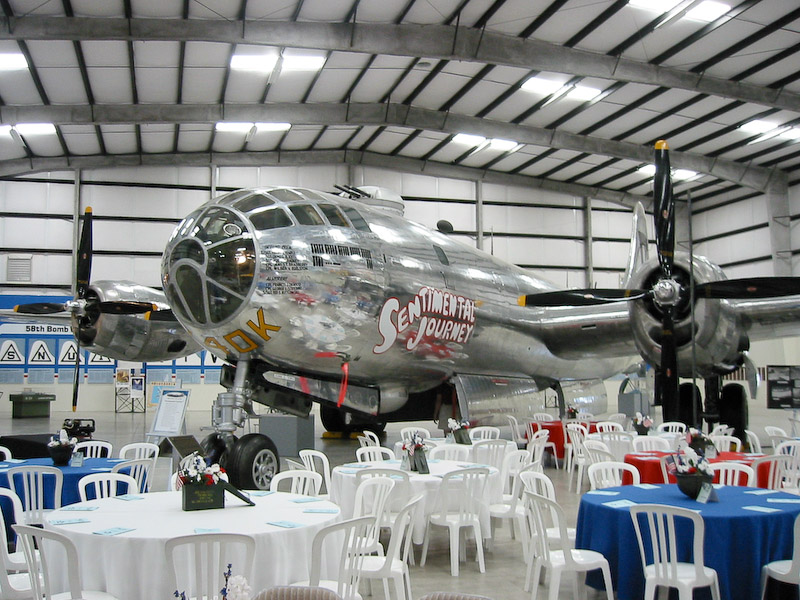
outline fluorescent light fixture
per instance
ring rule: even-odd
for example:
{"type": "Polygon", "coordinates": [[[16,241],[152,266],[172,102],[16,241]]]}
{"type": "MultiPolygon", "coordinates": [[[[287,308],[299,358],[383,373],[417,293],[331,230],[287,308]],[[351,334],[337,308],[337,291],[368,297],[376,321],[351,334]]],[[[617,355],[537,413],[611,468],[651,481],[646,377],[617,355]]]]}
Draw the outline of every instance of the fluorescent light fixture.
{"type": "Polygon", "coordinates": [[[701,3],[686,13],[685,18],[690,19],[709,22],[714,20],[728,12],[731,7],[726,4],[712,0],[706,0],[701,3]]]}
{"type": "Polygon", "coordinates": [[[262,54],[260,55],[232,55],[230,62],[230,67],[235,70],[250,71],[268,73],[272,71],[276,63],[278,58],[276,54],[262,54]]]}
{"type": "Polygon", "coordinates": [[[475,147],[485,142],[486,138],[482,136],[462,133],[458,133],[453,137],[452,142],[458,144],[471,146],[475,147]]]}
{"type": "Polygon", "coordinates": [[[281,122],[258,122],[254,124],[259,132],[271,132],[286,131],[291,128],[291,123],[281,122]]]}
{"type": "Polygon", "coordinates": [[[490,140],[489,145],[491,149],[500,151],[505,152],[509,152],[517,149],[520,145],[515,141],[497,138],[495,138],[490,140]]]}
{"type": "Polygon", "coordinates": [[[216,131],[223,132],[244,133],[248,133],[255,123],[250,122],[217,122],[215,126],[216,131]]]}
{"type": "Polygon", "coordinates": [[[553,93],[560,89],[563,85],[563,83],[539,76],[535,76],[528,79],[521,85],[521,89],[525,91],[539,94],[548,95],[553,93]]]}
{"type": "Polygon", "coordinates": [[[667,12],[677,5],[682,0],[629,0],[628,4],[634,7],[661,13],[667,12]]]}
{"type": "Polygon", "coordinates": [[[51,123],[21,123],[14,126],[14,129],[21,135],[40,135],[55,134],[56,130],[54,125],[51,123]]]}
{"type": "Polygon", "coordinates": [[[675,179],[687,181],[698,177],[698,173],[694,171],[686,169],[675,169],[672,173],[672,177],[675,179]]]}
{"type": "Polygon", "coordinates": [[[9,136],[11,135],[11,131],[12,129],[10,125],[0,125],[0,136],[9,136]]]}
{"type": "Polygon", "coordinates": [[[755,134],[763,134],[777,128],[777,124],[770,122],[756,119],[743,124],[738,128],[743,132],[755,134]]]}
{"type": "Polygon", "coordinates": [[[800,129],[794,128],[792,127],[781,133],[779,137],[786,139],[792,140],[796,140],[800,139],[800,129]]]}
{"type": "Polygon", "coordinates": [[[639,167],[638,172],[643,175],[650,177],[654,176],[656,169],[655,164],[647,164],[639,167]]]}
{"type": "Polygon", "coordinates": [[[28,64],[23,54],[19,53],[0,53],[0,70],[20,70],[28,68],[28,64]]]}
{"type": "Polygon", "coordinates": [[[602,90],[586,86],[576,85],[567,95],[568,98],[585,101],[591,100],[600,94],[602,90]]]}
{"type": "Polygon", "coordinates": [[[316,71],[322,68],[326,59],[324,56],[307,55],[283,55],[282,71],[316,71]]]}

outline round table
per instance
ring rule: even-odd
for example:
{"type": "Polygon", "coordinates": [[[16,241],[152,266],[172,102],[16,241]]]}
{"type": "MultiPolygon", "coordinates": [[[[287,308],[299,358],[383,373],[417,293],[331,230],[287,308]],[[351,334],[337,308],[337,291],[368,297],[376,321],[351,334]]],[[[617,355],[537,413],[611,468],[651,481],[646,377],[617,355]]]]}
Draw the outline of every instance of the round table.
{"type": "MultiPolygon", "coordinates": [[[[624,462],[635,466],[639,471],[642,483],[664,483],[660,459],[675,452],[653,451],[646,451],[636,452],[625,455],[624,462]]],[[[766,455],[758,453],[724,452],[719,452],[716,457],[708,459],[710,463],[725,462],[738,462],[743,464],[750,465],[758,458],[766,455]]],[[[765,465],[757,471],[757,487],[765,487],[768,476],[768,466],[765,465]]],[[[675,481],[674,476],[670,475],[670,483],[675,481]]],[[[629,479],[624,478],[622,483],[629,483],[629,479]]]]}
{"type": "MultiPolygon", "coordinates": [[[[412,471],[408,472],[412,496],[420,493],[424,493],[423,510],[418,510],[412,533],[412,539],[415,544],[423,543],[425,529],[428,518],[435,508],[436,495],[442,480],[442,476],[450,472],[468,467],[487,466],[474,463],[434,459],[428,459],[430,473],[425,475],[412,471]]],[[[350,463],[335,467],[332,472],[331,499],[339,505],[345,518],[349,518],[353,514],[356,486],[356,474],[361,469],[372,467],[400,468],[401,460],[387,460],[358,463],[350,463]]],[[[488,506],[502,496],[502,488],[498,469],[488,466],[490,473],[484,501],[487,508],[481,519],[481,526],[486,538],[490,537],[488,506]]]]}
{"type": "MultiPolygon", "coordinates": [[[[774,560],[791,558],[793,546],[793,523],[800,511],[800,496],[773,490],[732,486],[718,486],[716,492],[720,501],[702,504],[687,497],[674,485],[659,485],[645,484],[641,486],[624,486],[589,492],[582,497],[578,514],[576,547],[599,551],[608,559],[619,600],[635,600],[643,597],[644,581],[641,561],[629,509],[630,504],[653,503],[689,508],[700,513],[705,523],[704,562],[718,572],[722,599],[755,600],[760,598],[760,570],[763,565],[774,560]]],[[[678,532],[679,544],[690,555],[691,537],[678,532]]],[[[602,578],[591,575],[586,581],[591,585],[602,589],[602,578]]]]}
{"type": "MultiPolygon", "coordinates": [[[[287,584],[308,578],[307,565],[314,536],[323,527],[340,518],[340,511],[334,503],[322,500],[305,501],[308,497],[278,492],[249,492],[255,507],[250,507],[230,495],[226,496],[226,508],[183,512],[181,508],[182,493],[171,491],[132,495],[132,499],[108,498],[81,503],[54,511],[47,516],[45,527],[66,535],[76,544],[80,559],[83,584],[86,589],[102,590],[127,600],[171,599],[175,590],[171,589],[171,578],[166,569],[165,543],[169,538],[204,532],[245,533],[256,539],[256,565],[248,581],[254,593],[268,587],[287,584]],[[129,530],[114,534],[115,527],[129,530]]],[[[236,575],[237,556],[227,559],[236,575]]],[[[329,568],[328,561],[323,561],[323,575],[329,568]]]]}

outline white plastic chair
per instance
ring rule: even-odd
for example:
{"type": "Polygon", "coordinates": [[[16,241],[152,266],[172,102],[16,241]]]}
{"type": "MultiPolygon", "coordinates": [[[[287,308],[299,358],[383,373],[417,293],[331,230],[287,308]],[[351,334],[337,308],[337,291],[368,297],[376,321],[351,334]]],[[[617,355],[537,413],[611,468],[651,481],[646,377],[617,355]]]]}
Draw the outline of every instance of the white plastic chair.
{"type": "Polygon", "coordinates": [[[765,432],[770,439],[770,443],[773,449],[773,454],[777,449],[778,445],[782,442],[791,439],[785,430],[779,427],[775,426],[765,426],[764,428],[765,432]]]}
{"type": "Polygon", "coordinates": [[[12,453],[12,451],[8,448],[4,446],[0,445],[0,454],[2,454],[2,460],[8,460],[13,458],[12,453]]]}
{"type": "Polygon", "coordinates": [[[394,454],[391,449],[380,446],[362,446],[364,447],[357,448],[355,454],[358,462],[368,462],[390,460],[394,460],[394,454]]]}
{"type": "Polygon", "coordinates": [[[415,427],[405,427],[400,430],[400,434],[401,440],[410,440],[415,434],[420,437],[424,439],[429,439],[432,437],[430,432],[427,428],[413,426],[415,427]]]}
{"type": "Polygon", "coordinates": [[[138,492],[143,493],[149,492],[152,482],[155,465],[155,459],[151,458],[143,458],[139,459],[128,460],[118,463],[112,467],[111,472],[116,473],[125,472],[136,480],[138,484],[138,492]]]}
{"type": "Polygon", "coordinates": [[[501,470],[505,454],[508,447],[506,440],[496,439],[481,439],[474,442],[472,446],[472,461],[479,464],[491,466],[499,470],[501,470]]]}
{"type": "Polygon", "coordinates": [[[645,577],[645,588],[644,599],[655,599],[657,586],[678,588],[680,600],[691,600],[693,589],[699,587],[710,587],[713,600],[720,600],[720,595],[717,574],[714,569],[704,566],[703,552],[704,526],[702,516],[693,510],[670,506],[651,504],[640,504],[629,508],[638,544],[645,577]],[[675,518],[689,519],[693,526],[692,551],[693,562],[678,562],[675,518]],[[647,532],[647,546],[642,533],[643,527],[647,532]],[[647,562],[648,555],[652,562],[647,562]]]}
{"type": "Polygon", "coordinates": [[[323,477],[318,473],[308,470],[289,470],[276,473],[272,478],[270,482],[270,491],[287,491],[292,494],[297,494],[307,496],[317,497],[318,491],[321,487],[323,482],[323,477]]]}
{"type": "MultiPolygon", "coordinates": [[[[504,456],[500,471],[500,475],[503,487],[503,495],[504,497],[511,493],[513,486],[513,481],[517,474],[524,468],[533,462],[531,454],[526,450],[517,450],[508,452],[504,456]]],[[[541,464],[536,467],[540,468],[541,464]]]]}
{"type": "MultiPolygon", "coordinates": [[[[602,573],[608,600],[613,600],[613,590],[609,564],[603,555],[592,550],[574,549],[568,537],[563,510],[558,504],[542,496],[526,491],[525,496],[526,515],[531,533],[532,552],[529,553],[527,575],[526,579],[533,584],[532,600],[536,600],[542,568],[550,570],[549,597],[553,600],[558,597],[562,572],[572,572],[576,573],[575,584],[581,586],[578,574],[600,569],[602,573]],[[547,532],[550,518],[554,519],[553,525],[558,532],[558,542],[554,544],[548,540],[547,532]]],[[[582,593],[576,589],[576,595],[582,593]]]]}
{"type": "Polygon", "coordinates": [[[751,467],[757,475],[761,464],[768,463],[768,473],[765,488],[779,490],[783,489],[785,474],[791,459],[788,455],[778,455],[776,454],[758,458],[751,463],[751,467]]]}
{"type": "MultiPolygon", "coordinates": [[[[554,486],[551,479],[546,474],[529,469],[524,469],[520,474],[520,478],[524,485],[525,491],[541,496],[557,503],[557,500],[554,486]]],[[[546,531],[548,542],[553,548],[561,548],[561,533],[559,528],[554,525],[557,515],[550,515],[546,520],[546,531]]],[[[567,527],[567,538],[573,548],[576,538],[576,528],[572,527],[567,527]]],[[[526,579],[524,590],[530,592],[530,581],[526,579]]],[[[527,529],[526,532],[529,538],[533,535],[529,525],[526,525],[527,529]]],[[[527,544],[529,553],[532,549],[530,547],[533,542],[529,540],[527,544]]],[[[526,559],[528,554],[524,553],[526,559]]],[[[525,497],[523,493],[523,503],[525,497]]],[[[526,514],[526,524],[528,519],[526,514]]]]}
{"type": "MultiPolygon", "coordinates": [[[[332,590],[344,600],[355,600],[361,598],[358,591],[364,560],[368,552],[367,541],[373,538],[376,525],[374,517],[360,517],[329,525],[318,531],[313,540],[311,554],[308,580],[292,583],[292,586],[320,587],[332,590]],[[321,580],[322,560],[328,561],[329,557],[338,557],[338,565],[334,572],[335,579],[321,580]]],[[[330,573],[330,568],[326,567],[330,573]]]]}
{"type": "Polygon", "coordinates": [[[434,504],[434,510],[429,516],[425,532],[420,565],[425,566],[431,533],[432,526],[446,527],[449,531],[451,576],[459,576],[460,530],[465,527],[473,531],[480,573],[485,573],[483,546],[483,533],[480,520],[481,512],[486,509],[483,500],[489,473],[487,468],[477,467],[448,472],[442,479],[434,504]]]}
{"type": "Polygon", "coordinates": [[[74,447],[73,452],[81,452],[85,458],[109,458],[113,456],[113,446],[110,442],[95,440],[88,440],[77,442],[74,447]]]}
{"type": "Polygon", "coordinates": [[[373,432],[368,430],[364,430],[361,436],[357,436],[361,447],[376,446],[380,446],[380,440],[378,436],[373,432]]]}
{"type": "Polygon", "coordinates": [[[61,470],[55,467],[43,466],[27,466],[11,467],[7,473],[10,488],[21,500],[23,507],[23,520],[26,525],[42,525],[44,521],[44,515],[52,509],[45,509],[45,500],[44,495],[45,479],[53,478],[54,482],[53,509],[61,508],[62,498],[63,474],[61,470]]]}
{"type": "Polygon", "coordinates": [[[468,429],[469,436],[472,441],[491,439],[500,439],[500,430],[498,427],[490,426],[479,426],[468,429]]]}
{"type": "Polygon", "coordinates": [[[789,440],[780,443],[776,449],[774,454],[789,456],[789,461],[786,465],[784,471],[784,479],[783,488],[788,491],[797,491],[800,487],[800,440],[789,440]]]}
{"type": "Polygon", "coordinates": [[[749,451],[752,453],[762,453],[760,441],[757,435],[754,431],[745,429],[745,433],[746,437],[746,441],[749,446],[749,451]]]}
{"type": "Polygon", "coordinates": [[[614,461],[615,457],[610,451],[607,445],[602,441],[594,439],[587,439],[583,442],[587,460],[588,458],[586,466],[594,463],[603,462],[614,461]]]}
{"type": "Polygon", "coordinates": [[[361,577],[368,580],[377,579],[383,580],[385,599],[390,599],[388,583],[389,579],[393,580],[396,600],[413,600],[410,582],[410,577],[408,565],[412,547],[411,543],[412,531],[417,512],[421,509],[424,499],[424,494],[417,494],[404,505],[397,515],[394,523],[384,557],[370,555],[365,557],[361,569],[361,577]]]}
{"type": "Polygon", "coordinates": [[[549,430],[540,428],[537,422],[532,422],[528,424],[528,444],[527,448],[532,457],[532,462],[538,461],[544,466],[545,454],[549,452],[552,456],[556,468],[559,469],[557,450],[556,446],[554,442],[549,441],[549,430]]]}
{"type": "Polygon", "coordinates": [[[81,600],[88,597],[94,600],[116,600],[116,597],[108,593],[99,591],[88,591],[83,589],[78,552],[73,542],[65,536],[56,532],[26,525],[14,525],[13,528],[17,534],[28,565],[28,579],[32,592],[27,597],[48,600],[81,600]],[[64,593],[54,594],[52,580],[56,576],[56,569],[60,577],[66,569],[68,590],[64,593]]]}
{"type": "Polygon", "coordinates": [[[489,511],[491,531],[487,545],[490,550],[496,537],[496,525],[506,521],[510,521],[510,534],[512,539],[516,538],[515,532],[519,532],[523,547],[523,554],[526,555],[528,548],[523,533],[526,527],[524,507],[522,503],[522,494],[526,486],[520,477],[520,472],[514,476],[511,492],[504,495],[502,501],[489,503],[489,511]]]}
{"type": "Polygon", "coordinates": [[[119,452],[119,457],[128,460],[147,458],[158,459],[160,450],[158,445],[150,442],[135,442],[124,445],[119,452]]]}
{"type": "Polygon", "coordinates": [[[471,446],[465,444],[445,443],[432,448],[428,453],[428,457],[431,459],[458,461],[467,461],[470,456],[471,446]]]}
{"type": "Polygon", "coordinates": [[[608,416],[607,421],[617,422],[622,426],[624,431],[628,421],[628,417],[625,413],[619,412],[618,413],[614,413],[608,416]]]}
{"type": "MultiPolygon", "coordinates": [[[[0,510],[0,544],[2,544],[0,551],[5,572],[13,573],[27,571],[27,564],[23,552],[15,546],[16,544],[9,545],[9,540],[7,540],[7,531],[3,513],[0,510]],[[14,550],[10,550],[13,546],[14,550]]],[[[0,487],[0,497],[5,497],[11,504],[11,510],[10,515],[14,523],[22,523],[24,520],[24,513],[21,500],[10,488],[0,487]]],[[[21,580],[16,583],[9,582],[12,588],[25,583],[21,580]]],[[[0,587],[0,597],[6,597],[2,592],[2,587],[0,587]]]]}
{"type": "Polygon", "coordinates": [[[552,421],[556,419],[550,414],[543,412],[536,412],[532,417],[533,420],[538,421],[552,421]]]}
{"type": "Polygon", "coordinates": [[[616,431],[622,432],[624,430],[622,425],[620,423],[613,421],[601,421],[596,424],[596,431],[600,433],[616,431]]]}
{"type": "Polygon", "coordinates": [[[623,462],[625,455],[633,452],[633,440],[635,436],[633,434],[621,431],[612,431],[610,432],[604,432],[599,435],[600,440],[608,447],[609,451],[613,454],[616,461],[623,462]]]}
{"type": "Polygon", "coordinates": [[[792,558],[787,560],[778,560],[768,563],[762,567],[761,574],[761,596],[762,600],[766,597],[766,587],[768,578],[796,586],[800,585],[800,514],[795,519],[793,531],[794,539],[792,558]]]}
{"type": "Polygon", "coordinates": [[[755,487],[755,471],[749,466],[741,463],[731,462],[718,462],[710,464],[712,472],[719,474],[719,483],[728,486],[742,486],[755,487]]]}
{"type": "Polygon", "coordinates": [[[635,466],[623,462],[609,461],[593,463],[589,465],[587,471],[591,490],[595,490],[610,487],[615,487],[623,485],[623,474],[626,472],[630,474],[633,486],[641,483],[641,476],[638,470],[635,466]]]}
{"type": "Polygon", "coordinates": [[[710,435],[709,438],[711,440],[718,452],[724,452],[731,451],[731,446],[735,452],[741,452],[742,444],[741,440],[739,438],[732,435],[710,435]]]}
{"type": "Polygon", "coordinates": [[[658,425],[656,429],[657,432],[682,433],[686,433],[687,429],[687,425],[681,422],[671,421],[667,421],[669,422],[664,422],[658,425]]]}
{"type": "Polygon", "coordinates": [[[395,480],[386,476],[370,476],[371,474],[361,475],[357,474],[357,484],[354,501],[353,517],[371,516],[374,520],[375,526],[372,531],[371,537],[366,546],[368,554],[375,553],[383,557],[384,550],[379,538],[381,522],[385,519],[386,507],[391,493],[395,486],[395,480]]]}
{"type": "Polygon", "coordinates": [[[331,483],[331,473],[330,462],[326,454],[323,452],[311,449],[303,449],[298,453],[301,460],[306,469],[319,473],[323,478],[325,493],[318,493],[319,498],[330,499],[331,483]]]}
{"type": "Polygon", "coordinates": [[[717,435],[733,435],[735,429],[723,423],[716,423],[709,434],[710,436],[717,435]]]}
{"type": "Polygon", "coordinates": [[[394,486],[390,491],[385,501],[379,524],[382,527],[392,527],[400,511],[411,498],[412,490],[409,472],[399,468],[387,467],[368,467],[370,468],[359,469],[356,475],[356,490],[363,480],[375,477],[387,477],[394,481],[394,486]]]}
{"type": "Polygon", "coordinates": [[[169,539],[165,545],[168,573],[173,577],[171,589],[186,591],[186,597],[210,600],[219,596],[219,592],[224,586],[224,575],[228,565],[234,562],[231,556],[236,555],[233,574],[252,580],[252,573],[255,551],[255,539],[249,535],[234,533],[207,533],[181,536],[169,539]]]}
{"type": "Polygon", "coordinates": [[[78,483],[78,490],[81,501],[84,502],[90,499],[95,499],[118,496],[119,490],[118,484],[124,484],[126,489],[120,493],[124,494],[135,493],[138,491],[138,482],[131,476],[120,473],[96,473],[83,476],[78,483]],[[90,487],[93,493],[89,494],[90,487]]]}
{"type": "Polygon", "coordinates": [[[512,441],[516,444],[518,448],[523,448],[527,445],[528,439],[526,435],[526,425],[520,425],[518,419],[512,415],[506,415],[510,428],[512,441]]]}
{"type": "Polygon", "coordinates": [[[669,440],[658,436],[635,436],[632,441],[633,452],[656,451],[670,452],[672,449],[669,440]]]}
{"type": "Polygon", "coordinates": [[[588,429],[581,424],[572,422],[566,425],[567,438],[569,442],[572,456],[569,462],[569,482],[568,489],[571,490],[573,474],[577,466],[576,493],[581,491],[584,470],[589,461],[584,447],[584,443],[588,429]]]}

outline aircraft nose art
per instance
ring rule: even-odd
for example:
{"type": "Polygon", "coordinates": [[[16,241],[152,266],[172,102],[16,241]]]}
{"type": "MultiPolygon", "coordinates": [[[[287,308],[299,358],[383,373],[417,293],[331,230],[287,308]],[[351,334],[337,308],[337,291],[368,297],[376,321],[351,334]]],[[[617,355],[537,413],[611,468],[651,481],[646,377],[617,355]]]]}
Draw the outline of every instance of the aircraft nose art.
{"type": "Polygon", "coordinates": [[[162,270],[164,289],[171,306],[178,316],[197,326],[213,326],[225,322],[235,315],[245,305],[254,285],[256,270],[256,243],[253,235],[242,218],[226,207],[218,205],[200,209],[186,218],[175,232],[164,255],[162,270]]]}

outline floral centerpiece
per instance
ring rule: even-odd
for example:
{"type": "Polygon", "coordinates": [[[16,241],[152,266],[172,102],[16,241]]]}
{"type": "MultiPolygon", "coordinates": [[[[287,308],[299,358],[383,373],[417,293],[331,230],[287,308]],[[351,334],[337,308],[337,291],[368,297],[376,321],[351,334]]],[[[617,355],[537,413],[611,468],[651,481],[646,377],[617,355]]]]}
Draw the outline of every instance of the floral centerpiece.
{"type": "MultiPolygon", "coordinates": [[[[224,600],[250,600],[252,591],[245,577],[240,575],[236,575],[232,576],[232,564],[228,564],[227,569],[223,574],[225,581],[224,587],[220,591],[220,598],[224,600]]],[[[174,597],[180,600],[187,600],[185,592],[178,592],[177,589],[174,593],[174,597]]]]}
{"type": "Polygon", "coordinates": [[[638,434],[643,435],[647,435],[648,432],[652,427],[654,423],[650,416],[644,415],[640,412],[636,412],[632,419],[632,423],[634,428],[638,434]]]}
{"type": "MultiPolygon", "coordinates": [[[[710,463],[704,453],[705,446],[702,441],[697,450],[693,445],[688,445],[675,455],[674,460],[675,476],[680,490],[689,497],[696,498],[700,492],[704,483],[710,484],[714,478],[710,463]]],[[[687,443],[689,443],[690,434],[687,434],[687,443]]],[[[703,434],[698,432],[701,437],[703,434]]]]}
{"type": "Polygon", "coordinates": [[[182,460],[177,475],[177,483],[182,493],[182,510],[198,510],[216,508],[224,508],[224,485],[217,485],[221,482],[220,475],[225,471],[217,464],[209,464],[208,460],[195,452],[182,460]]]}
{"type": "Polygon", "coordinates": [[[685,441],[687,446],[692,449],[697,453],[703,456],[710,458],[716,457],[716,448],[711,439],[700,430],[695,428],[689,428],[686,434],[685,441]]]}
{"type": "Polygon", "coordinates": [[[419,432],[414,432],[410,438],[404,441],[402,447],[404,454],[402,463],[404,468],[408,468],[412,471],[417,471],[421,474],[428,474],[429,471],[425,454],[425,449],[424,438],[417,433],[419,432]]]}
{"type": "Polygon", "coordinates": [[[569,419],[573,419],[577,418],[578,414],[578,409],[573,405],[567,405],[566,410],[566,417],[569,419]]]}
{"type": "Polygon", "coordinates": [[[65,429],[61,429],[59,433],[53,436],[47,445],[48,451],[53,461],[54,465],[59,466],[66,466],[70,460],[75,446],[77,442],[77,438],[68,436],[65,429]]]}
{"type": "Polygon", "coordinates": [[[460,422],[452,418],[448,418],[448,427],[453,435],[454,440],[458,443],[463,444],[471,444],[471,441],[468,430],[470,425],[468,421],[464,420],[460,422]]]}

